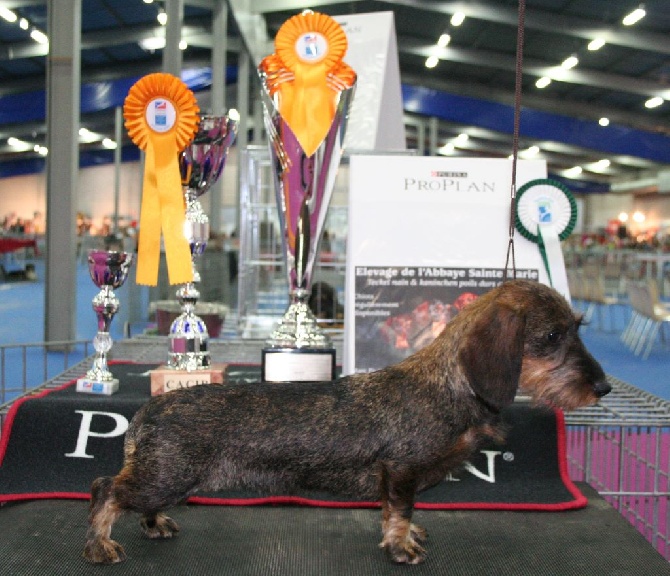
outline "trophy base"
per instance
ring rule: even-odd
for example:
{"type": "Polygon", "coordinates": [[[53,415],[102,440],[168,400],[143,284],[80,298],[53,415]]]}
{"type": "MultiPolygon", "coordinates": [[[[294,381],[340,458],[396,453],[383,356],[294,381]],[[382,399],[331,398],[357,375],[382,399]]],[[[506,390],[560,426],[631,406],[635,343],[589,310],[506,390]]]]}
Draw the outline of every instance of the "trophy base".
{"type": "Polygon", "coordinates": [[[336,356],[335,349],[329,348],[302,348],[264,348],[262,352],[261,381],[266,382],[321,382],[335,379],[336,356]]]}
{"type": "Polygon", "coordinates": [[[190,371],[182,370],[177,370],[167,365],[163,365],[155,369],[150,371],[151,387],[151,396],[160,395],[173,390],[183,389],[205,384],[221,384],[224,380],[224,375],[227,364],[223,363],[214,363],[205,368],[190,371]]]}
{"type": "Polygon", "coordinates": [[[119,390],[119,380],[115,379],[106,381],[102,381],[86,378],[77,379],[76,391],[84,393],[102,395],[111,395],[115,393],[119,390]]]}

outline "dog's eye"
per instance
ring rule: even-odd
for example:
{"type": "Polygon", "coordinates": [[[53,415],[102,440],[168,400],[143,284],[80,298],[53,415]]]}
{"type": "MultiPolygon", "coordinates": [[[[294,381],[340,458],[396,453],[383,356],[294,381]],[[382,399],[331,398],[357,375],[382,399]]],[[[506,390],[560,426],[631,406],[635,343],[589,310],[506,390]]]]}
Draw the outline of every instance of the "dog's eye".
{"type": "Polygon", "coordinates": [[[561,332],[553,331],[548,334],[547,338],[550,343],[555,343],[559,342],[562,336],[561,332]]]}

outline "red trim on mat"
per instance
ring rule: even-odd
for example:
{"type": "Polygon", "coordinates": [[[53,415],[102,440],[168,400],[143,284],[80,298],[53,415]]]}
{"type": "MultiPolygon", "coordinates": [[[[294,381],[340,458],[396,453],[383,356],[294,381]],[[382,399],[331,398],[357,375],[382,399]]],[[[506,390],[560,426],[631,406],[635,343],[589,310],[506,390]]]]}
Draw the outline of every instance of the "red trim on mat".
{"type": "Polygon", "coordinates": [[[559,470],[561,479],[566,488],[575,498],[574,508],[583,508],[588,504],[588,500],[581,492],[571,479],[569,475],[567,461],[567,437],[564,412],[559,409],[555,409],[557,432],[557,440],[558,444],[557,449],[559,470]]]}

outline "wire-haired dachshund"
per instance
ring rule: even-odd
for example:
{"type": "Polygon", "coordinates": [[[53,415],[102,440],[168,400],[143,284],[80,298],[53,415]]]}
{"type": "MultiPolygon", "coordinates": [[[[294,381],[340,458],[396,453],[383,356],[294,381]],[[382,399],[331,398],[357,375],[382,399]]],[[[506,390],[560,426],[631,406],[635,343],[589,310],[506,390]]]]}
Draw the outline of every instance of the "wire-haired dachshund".
{"type": "Polygon", "coordinates": [[[411,523],[416,494],[438,483],[472,454],[485,437],[500,437],[499,412],[513,401],[518,390],[539,403],[569,410],[594,403],[611,390],[601,367],[584,346],[578,334],[580,321],[561,294],[541,283],[511,279],[467,305],[431,344],[398,364],[370,373],[346,376],[332,382],[228,385],[203,385],[154,397],[135,414],[126,435],[124,468],[115,476],[94,480],[84,557],[92,563],[115,563],[126,559],[122,546],[110,538],[113,524],[123,511],[140,512],[142,529],[149,538],[171,538],[179,527],[163,512],[196,492],[238,489],[282,495],[304,490],[319,490],[382,501],[382,546],[394,562],[417,564],[424,559],[425,530],[411,523]]]}

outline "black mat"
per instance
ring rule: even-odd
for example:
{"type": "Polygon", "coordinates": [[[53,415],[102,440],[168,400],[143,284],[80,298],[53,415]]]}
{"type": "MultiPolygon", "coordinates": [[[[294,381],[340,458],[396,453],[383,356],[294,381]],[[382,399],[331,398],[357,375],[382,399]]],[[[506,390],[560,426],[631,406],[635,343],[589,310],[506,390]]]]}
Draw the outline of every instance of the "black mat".
{"type": "Polygon", "coordinates": [[[124,563],[112,566],[92,566],[82,558],[88,503],[80,501],[44,500],[10,503],[0,507],[0,573],[15,576],[390,576],[670,576],[670,566],[625,519],[586,484],[578,487],[590,498],[588,507],[564,513],[464,511],[416,511],[414,519],[429,531],[427,560],[419,566],[394,566],[377,546],[381,538],[380,511],[367,509],[328,509],[289,506],[247,507],[180,506],[171,513],[182,529],[174,539],[164,541],[148,540],[141,532],[136,514],[125,515],[115,524],[112,536],[124,546],[129,558],[124,563]]]}
{"type": "MultiPolygon", "coordinates": [[[[122,466],[122,433],[134,413],[150,396],[149,371],[154,365],[116,364],[111,368],[121,382],[120,392],[110,397],[77,393],[73,385],[16,403],[8,414],[0,443],[0,501],[45,498],[88,498],[91,481],[99,476],[116,474],[122,466]]],[[[523,404],[515,404],[502,415],[510,428],[505,446],[490,444],[473,458],[470,466],[456,476],[421,494],[416,508],[453,509],[563,510],[584,507],[586,499],[568,478],[565,459],[565,430],[562,414],[532,408],[523,404]]],[[[378,503],[344,499],[328,494],[317,493],[286,495],[225,492],[195,496],[189,501],[204,504],[249,505],[287,503],[331,507],[371,507],[378,503]]],[[[253,378],[255,368],[230,367],[229,376],[242,382],[253,378]]]]}

